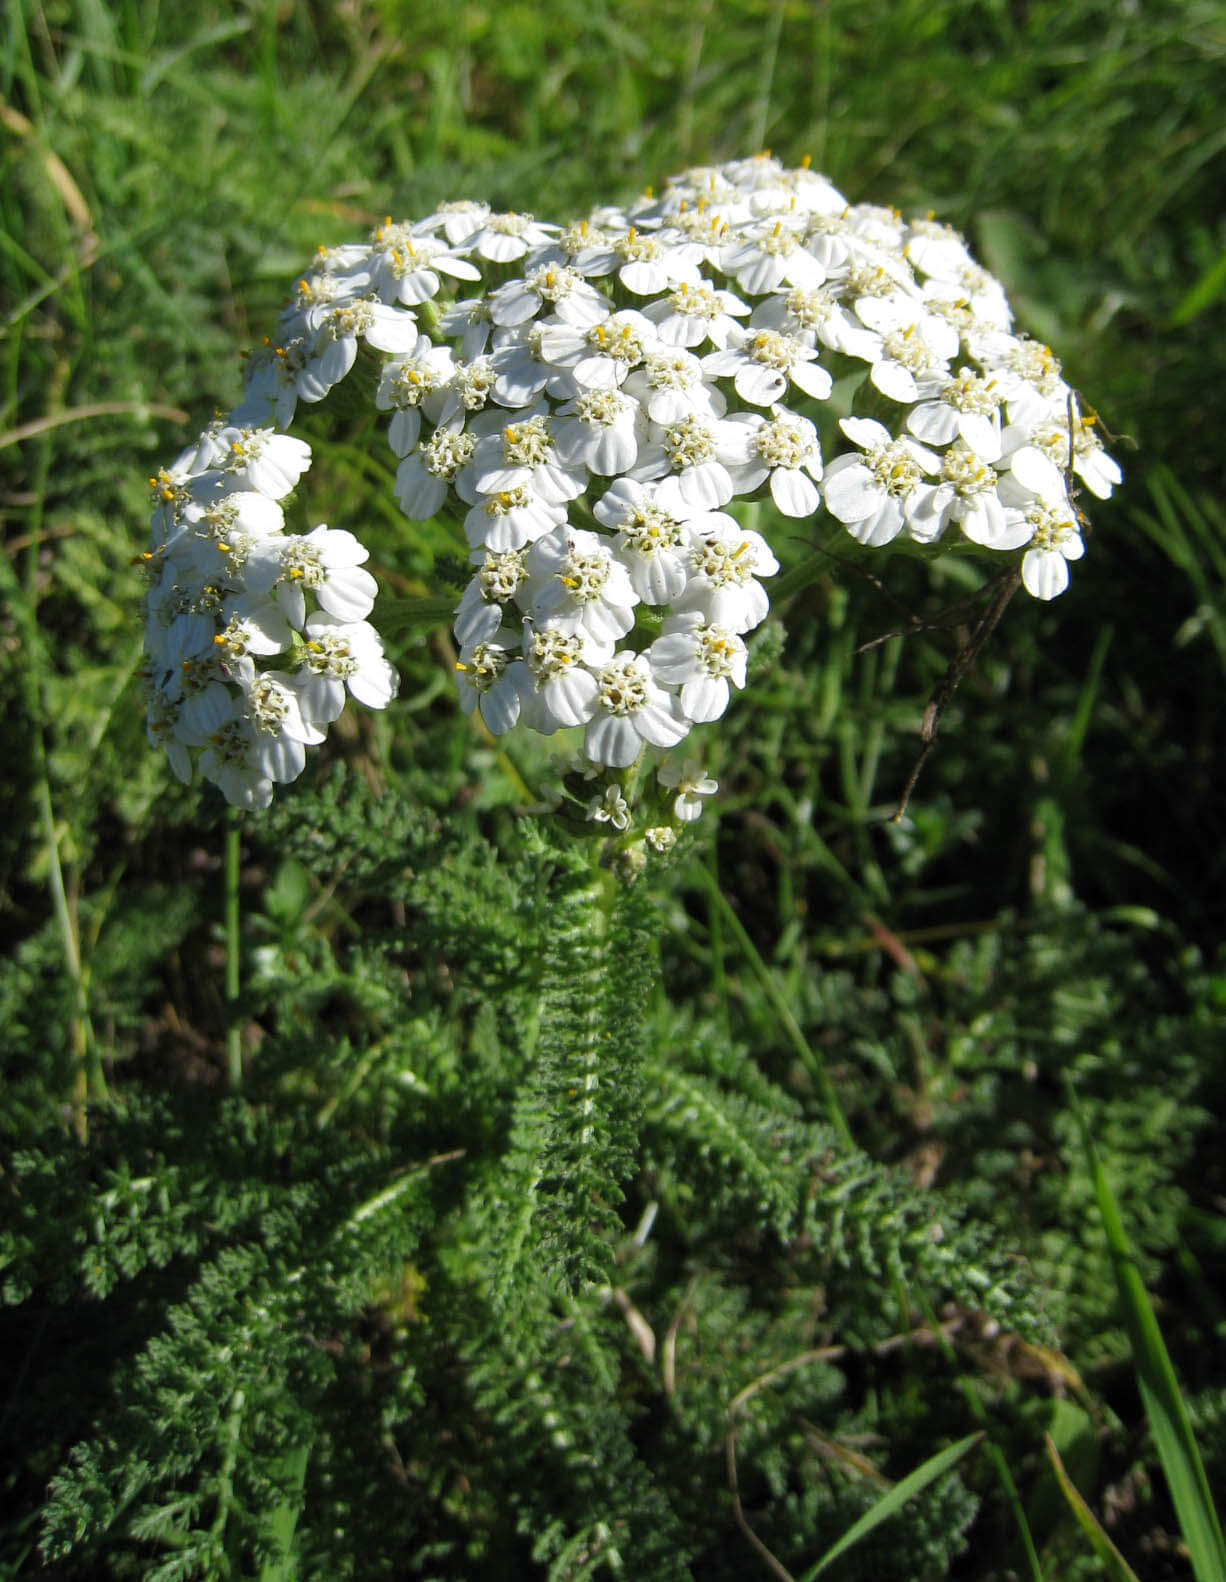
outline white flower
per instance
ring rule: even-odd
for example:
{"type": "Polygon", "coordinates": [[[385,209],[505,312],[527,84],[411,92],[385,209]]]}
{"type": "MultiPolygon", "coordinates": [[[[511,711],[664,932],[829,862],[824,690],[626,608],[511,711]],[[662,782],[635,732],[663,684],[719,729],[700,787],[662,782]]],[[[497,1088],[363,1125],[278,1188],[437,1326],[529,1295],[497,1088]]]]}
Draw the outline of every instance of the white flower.
{"type": "Polygon", "coordinates": [[[422,234],[411,224],[393,224],[389,218],[373,232],[370,266],[371,284],[383,303],[419,304],[436,296],[441,287],[440,274],[470,282],[480,280],[480,271],[465,259],[459,257],[443,242],[422,234]]]}
{"type": "Polygon", "coordinates": [[[581,251],[574,259],[574,267],[585,275],[602,275],[616,269],[620,283],[635,296],[651,296],[681,282],[697,284],[701,278],[691,249],[674,241],[630,225],[624,233],[605,243],[599,243],[581,251]]]}
{"type": "Polygon", "coordinates": [[[778,329],[794,335],[810,336],[837,352],[871,363],[879,357],[882,345],[881,337],[868,329],[850,313],[837,289],[832,286],[821,286],[808,289],[800,287],[768,297],[756,307],[750,321],[753,328],[762,327],[778,329]]]}
{"type": "Polygon", "coordinates": [[[309,329],[315,334],[315,347],[297,376],[297,391],[304,400],[314,403],[323,399],[348,373],[356,360],[358,342],[361,338],[378,350],[404,354],[412,349],[418,337],[415,318],[410,311],[367,300],[358,300],[311,310],[307,316],[309,329]]]}
{"type": "Polygon", "coordinates": [[[578,392],[575,382],[568,372],[552,363],[545,349],[546,325],[533,325],[499,329],[494,338],[491,360],[496,376],[494,391],[496,400],[504,406],[518,408],[529,406],[544,390],[563,399],[578,392]]]}
{"type": "Polygon", "coordinates": [[[603,317],[600,321],[584,326],[563,322],[542,324],[540,336],[542,357],[553,366],[568,370],[580,389],[607,389],[623,384],[629,372],[640,365],[648,351],[659,344],[654,325],[636,310],[625,310],[603,317]]]}
{"type": "Polygon", "coordinates": [[[871,419],[844,419],[840,425],[848,438],[863,449],[863,456],[843,455],[826,465],[823,489],[827,509],[848,527],[849,532],[862,544],[877,546],[890,542],[900,532],[923,497],[919,493],[926,477],[937,471],[940,464],[935,454],[908,438],[895,439],[885,426],[871,419]]]}
{"type": "Polygon", "coordinates": [[[677,838],[676,831],[668,826],[655,826],[647,828],[644,832],[644,839],[651,848],[659,854],[664,855],[675,846],[677,838]]]}
{"type": "Polygon", "coordinates": [[[822,476],[822,462],[816,429],[811,422],[777,406],[772,409],[771,419],[751,433],[749,462],[734,475],[739,491],[752,492],[768,477],[771,495],[780,513],[794,519],[808,517],[816,511],[819,501],[817,482],[822,476]]]}
{"type": "Polygon", "coordinates": [[[463,523],[466,540],[474,548],[482,547],[498,552],[517,550],[539,539],[565,520],[566,513],[564,504],[552,505],[533,493],[529,487],[521,486],[477,499],[466,515],[463,523]]]}
{"type": "Polygon", "coordinates": [[[415,233],[424,235],[433,234],[441,230],[450,246],[457,249],[469,247],[491,212],[489,204],[474,200],[461,199],[443,202],[434,213],[416,224],[413,228],[415,233]]]}
{"type": "Polygon", "coordinates": [[[871,382],[882,393],[898,403],[911,403],[939,392],[948,380],[948,362],[959,352],[960,338],[957,329],[942,317],[926,311],[923,305],[900,293],[883,298],[865,298],[855,304],[858,316],[882,337],[882,352],[870,371],[871,382]]]}
{"type": "Polygon", "coordinates": [[[682,823],[693,822],[701,816],[703,805],[702,798],[712,796],[718,791],[718,782],[706,776],[701,766],[693,759],[686,759],[681,765],[671,762],[661,766],[657,773],[659,781],[666,789],[675,789],[678,793],[674,801],[674,816],[682,823]]]}
{"type": "Polygon", "coordinates": [[[831,394],[832,382],[829,372],[815,364],[816,350],[796,337],[771,329],[743,330],[739,326],[729,334],[729,348],[703,358],[703,371],[709,375],[733,375],[736,392],[741,399],[757,406],[769,406],[780,400],[787,390],[789,380],[806,394],[818,400],[824,400],[831,394]]]}
{"type": "Polygon", "coordinates": [[[593,509],[597,520],[617,532],[616,554],[629,573],[632,586],[639,599],[651,605],[664,605],[681,595],[687,582],[690,539],[680,520],[661,507],[655,499],[656,486],[622,478],[615,482],[593,509]]]}
{"type": "Polygon", "coordinates": [[[389,429],[389,442],[394,453],[403,458],[414,449],[419,439],[423,402],[437,421],[441,417],[445,398],[455,371],[454,356],[450,348],[433,346],[429,337],[420,336],[410,354],[394,358],[384,365],[375,399],[376,408],[393,411],[389,429]]]}
{"type": "Polygon", "coordinates": [[[906,428],[927,445],[945,446],[957,437],[986,462],[994,462],[1001,455],[1001,426],[999,412],[1004,394],[993,378],[977,375],[965,365],[941,390],[937,399],[919,403],[907,415],[906,428]]]}
{"type": "Polygon", "coordinates": [[[226,656],[229,663],[249,655],[267,657],[284,652],[292,645],[291,625],[276,599],[249,589],[225,599],[221,614],[222,626],[212,641],[226,656]]]}
{"type": "Polygon", "coordinates": [[[526,563],[531,578],[530,593],[532,616],[567,632],[583,632],[596,643],[611,643],[630,630],[635,621],[633,606],[639,602],[625,566],[615,560],[606,542],[592,532],[574,529],[564,523],[539,539],[527,554],[526,563]]]}
{"type": "Polygon", "coordinates": [[[368,622],[346,622],[324,611],[308,616],[305,629],[304,665],[293,679],[304,719],[316,725],[327,724],[337,718],[343,710],[346,690],[360,703],[373,709],[385,709],[398,690],[398,676],[384,657],[381,641],[375,629],[368,622]]]}
{"type": "Polygon", "coordinates": [[[597,673],[597,712],[585,729],[584,752],[594,762],[620,768],[629,767],[646,744],[661,747],[673,747],[687,735],[689,727],[676,696],[663,690],[654,679],[647,656],[623,651],[597,673]]]}
{"type": "Polygon", "coordinates": [[[539,224],[529,215],[507,212],[503,213],[487,213],[479,227],[470,235],[464,238],[463,245],[466,251],[473,252],[494,263],[509,263],[523,256],[531,248],[547,244],[559,227],[539,224]]]}
{"type": "Polygon", "coordinates": [[[748,317],[751,311],[748,305],[729,291],[714,288],[701,280],[696,283],[682,280],[667,298],[649,304],[644,310],[645,316],[655,324],[661,340],[671,345],[692,348],[708,340],[719,349],[726,345],[739,317],[748,317]]]}
{"type": "Polygon", "coordinates": [[[253,491],[238,491],[212,498],[207,505],[188,504],[182,512],[176,536],[190,535],[187,549],[198,571],[207,579],[221,578],[232,583],[240,583],[246,561],[256,543],[281,533],[284,525],[284,513],[278,502],[253,491]]]}
{"type": "Polygon", "coordinates": [[[462,491],[468,482],[478,494],[495,494],[523,489],[548,506],[563,505],[582,493],[586,484],[586,473],[582,463],[570,458],[563,460],[558,453],[545,412],[533,409],[479,439],[470,466],[458,483],[462,491]]]}
{"type": "Polygon", "coordinates": [[[519,325],[533,319],[547,304],[561,323],[582,327],[593,325],[606,316],[608,309],[607,299],[587,283],[576,270],[563,266],[545,264],[529,270],[523,278],[508,281],[490,294],[490,317],[496,326],[519,325]]]}
{"type": "Polygon", "coordinates": [[[464,646],[491,639],[503,624],[503,607],[517,596],[527,579],[524,551],[493,552],[487,551],[474,551],[472,559],[480,568],[466,589],[456,613],[454,630],[457,641],[464,646]]]}
{"type": "Polygon", "coordinates": [[[728,707],[730,682],[738,688],[744,688],[747,657],[746,646],[738,634],[718,625],[709,624],[698,611],[673,616],[665,622],[662,634],[649,648],[648,653],[653,671],[664,683],[681,686],[680,698],[683,711],[695,723],[705,723],[721,717],[728,707]]]}
{"type": "Polygon", "coordinates": [[[512,660],[512,650],[495,639],[464,647],[455,666],[461,704],[467,714],[477,709],[485,725],[495,735],[500,735],[512,728],[519,718],[522,706],[521,685],[524,675],[522,662],[512,660]]]}
{"type": "Polygon", "coordinates": [[[378,588],[373,577],[361,568],[369,553],[352,533],[320,524],[306,535],[287,535],[263,541],[254,548],[248,560],[247,585],[253,593],[266,593],[274,588],[282,610],[295,629],[301,630],[305,619],[305,590],[310,589],[322,610],[346,621],[362,621],[370,611],[378,588]]]}
{"type": "Polygon", "coordinates": [[[234,713],[213,732],[199,762],[202,775],[218,784],[229,803],[249,808],[265,808],[271,800],[273,782],[287,783],[298,777],[305,765],[305,745],[321,741],[324,734],[303,720],[294,690],[278,676],[266,675],[257,677],[245,691],[242,702],[235,705],[234,713]]]}
{"type": "Polygon", "coordinates": [[[1006,516],[1012,536],[1007,547],[1030,545],[1022,562],[1022,583],[1031,595],[1046,602],[1062,593],[1069,583],[1068,562],[1082,558],[1084,548],[1076,517],[1066,495],[1063,473],[1040,451],[1032,447],[1021,447],[1010,458],[1010,470],[1002,476],[999,489],[1006,506],[1006,516]]]}
{"type": "Polygon", "coordinates": [[[608,822],[617,830],[624,831],[630,823],[630,809],[619,787],[615,785],[609,785],[603,794],[593,797],[589,805],[586,815],[587,821],[608,822]]]}
{"type": "Polygon", "coordinates": [[[613,645],[594,642],[584,631],[567,632],[556,628],[527,625],[524,632],[524,659],[532,688],[524,688],[524,704],[533,728],[547,736],[558,729],[586,724],[592,717],[597,707],[598,683],[591,667],[602,667],[613,657],[613,645]]]}
{"type": "Polygon", "coordinates": [[[1028,592],[1039,600],[1049,601],[1064,591],[1069,582],[1068,562],[1082,558],[1084,547],[1073,512],[1069,508],[1037,500],[1025,512],[1026,521],[1032,532],[1031,546],[1022,560],[1022,581],[1028,592]]]}
{"type": "Polygon", "coordinates": [[[395,494],[402,511],[411,520],[427,520],[437,512],[445,501],[449,487],[463,467],[471,461],[477,442],[476,435],[460,429],[439,427],[425,445],[402,460],[396,473],[395,494]]]}
{"type": "Polygon", "coordinates": [[[664,508],[681,517],[717,509],[732,500],[735,490],[730,467],[742,466],[749,458],[749,428],[745,421],[714,419],[694,413],[666,427],[655,430],[651,442],[643,448],[631,475],[637,482],[662,479],[657,500],[664,508]]]}
{"type": "Polygon", "coordinates": [[[983,458],[962,441],[957,439],[942,455],[940,476],[936,486],[922,485],[914,496],[908,512],[908,527],[912,537],[921,542],[930,542],[938,538],[950,521],[959,523],[965,536],[974,542],[996,548],[1004,547],[1008,531],[1005,510],[997,494],[998,474],[983,458]]]}
{"type": "Polygon", "coordinates": [[[691,538],[688,581],[683,594],[672,606],[676,615],[698,611],[712,624],[738,634],[751,630],[762,622],[770,606],[768,597],[757,577],[772,575],[780,568],[764,539],[755,532],[742,528],[731,516],[717,512],[692,519],[687,525],[691,538]]]}
{"type": "Polygon", "coordinates": [[[682,422],[692,416],[721,417],[726,409],[726,400],[715,383],[715,376],[707,373],[702,360],[680,346],[647,351],[641,368],[631,373],[624,385],[625,392],[638,400],[653,421],[666,427],[682,422]]]}
{"type": "Polygon", "coordinates": [[[722,272],[735,278],[739,287],[750,295],[759,296],[776,290],[783,284],[810,289],[821,284],[825,277],[825,270],[803,244],[803,231],[779,217],[752,228],[749,235],[723,248],[719,256],[719,266],[722,272]]]}
{"type": "Polygon", "coordinates": [[[442,312],[440,319],[440,327],[445,334],[451,336],[461,335],[460,360],[467,362],[481,355],[486,347],[492,328],[488,302],[485,297],[458,301],[442,312]]]}
{"type": "MultiPolygon", "coordinates": [[[[199,765],[202,775],[217,784],[230,804],[259,811],[269,806],[273,791],[273,780],[254,759],[254,734],[240,719],[232,718],[213,732],[207,749],[200,756],[199,765]]],[[[288,772],[283,778],[291,780],[296,776],[288,772]]]]}
{"type": "Polygon", "coordinates": [[[645,427],[638,402],[615,388],[587,390],[560,408],[554,431],[558,455],[568,466],[586,469],[601,476],[613,476],[632,469],[637,459],[640,429],[645,427]]]}
{"type": "Polygon", "coordinates": [[[294,436],[276,433],[272,428],[247,428],[228,426],[208,435],[207,440],[214,459],[208,464],[222,469],[230,474],[230,491],[250,489],[276,500],[283,498],[294,488],[311,463],[310,445],[294,436]]]}
{"type": "MultiPolygon", "coordinates": [[[[1025,442],[1041,450],[1055,466],[1065,470],[1071,462],[1071,469],[1096,498],[1107,499],[1123,477],[1117,463],[1108,455],[1094,430],[1094,417],[1084,418],[1080,415],[1075,397],[1070,396],[1066,409],[1059,415],[1036,425],[1025,442]]],[[[1008,431],[1005,440],[1005,451],[1012,449],[1018,436],[1008,431]]]]}

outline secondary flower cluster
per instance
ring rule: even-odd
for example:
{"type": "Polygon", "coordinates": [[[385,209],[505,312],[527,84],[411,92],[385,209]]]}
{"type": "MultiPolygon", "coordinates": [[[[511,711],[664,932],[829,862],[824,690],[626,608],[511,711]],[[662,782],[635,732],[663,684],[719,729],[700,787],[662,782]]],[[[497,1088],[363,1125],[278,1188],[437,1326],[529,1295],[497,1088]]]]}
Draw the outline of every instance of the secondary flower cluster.
{"type": "MultiPolygon", "coordinates": [[[[417,222],[383,222],[366,243],[320,251],[266,346],[251,362],[242,405],[156,480],[149,600],[150,729],[185,776],[192,756],[232,801],[261,806],[342,708],[345,690],[374,708],[388,703],[396,685],[366,619],[375,591],[358,541],[342,530],[286,534],[279,503],[309,463],[309,448],[287,436],[298,402],[317,403],[360,362],[375,367],[374,405],[386,415],[398,503],[410,520],[447,516],[463,534],[474,572],[455,615],[460,701],[497,735],[521,722],[544,734],[579,728],[588,762],[618,772],[721,715],[746,678],[746,639],[770,607],[763,581],[779,569],[767,539],[746,524],[746,507],[759,499],[793,522],[825,509],[859,544],[980,548],[1019,562],[1024,587],[1041,600],[1060,594],[1083,547],[1070,482],[1104,498],[1121,477],[1047,347],[1014,333],[1005,293],[949,227],[846,201],[824,177],[764,157],[690,171],[625,209],[605,207],[566,227],[458,201],[417,222]]],[[[594,798],[592,818],[620,820],[617,804],[594,798]]]]}

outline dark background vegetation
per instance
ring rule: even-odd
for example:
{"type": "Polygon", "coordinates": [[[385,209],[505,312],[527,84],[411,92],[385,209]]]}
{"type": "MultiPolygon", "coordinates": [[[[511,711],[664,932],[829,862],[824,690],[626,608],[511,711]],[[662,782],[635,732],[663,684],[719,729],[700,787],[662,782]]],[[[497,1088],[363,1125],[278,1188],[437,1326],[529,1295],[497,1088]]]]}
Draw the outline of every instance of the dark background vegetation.
{"type": "MultiPolygon", "coordinates": [[[[1045,1576],[1104,1576],[1043,1468],[1044,1429],[1141,1577],[1190,1575],[1143,1423],[1066,1079],[1084,1102],[1220,1488],[1226,1484],[1226,1179],[1223,1162],[1226,516],[1222,503],[1226,269],[1226,14],[1215,0],[592,3],[195,5],[17,0],[0,25],[0,489],[5,771],[0,822],[0,1276],[9,1382],[0,1387],[1,1575],[585,1575],[601,1569],[604,1519],[634,1576],[746,1576],[764,1564],[735,1525],[723,1447],[736,1391],[810,1348],[845,1347],[838,1364],[757,1394],[741,1448],[741,1492],[762,1540],[799,1576],[881,1487],[975,1424],[959,1380],[989,1415],[1045,1576]],[[138,605],[149,474],[239,392],[240,353],[264,333],[310,251],[460,195],[562,219],[685,167],[762,149],[825,171],[846,194],[954,223],[1101,417],[1126,483],[1107,504],[1082,498],[1094,528],[1068,594],[1048,607],[1018,598],[949,709],[905,820],[889,822],[915,759],[922,709],[958,645],[960,584],[887,562],[882,589],[849,564],[787,601],[709,755],[720,804],[623,936],[663,970],[646,1022],[616,1036],[637,1074],[619,1136],[626,1201],[596,1226],[615,1262],[512,1301],[492,1277],[525,1128],[523,1077],[563,949],[567,860],[525,833],[519,782],[539,765],[513,738],[501,759],[458,712],[436,639],[400,638],[401,699],[385,720],[352,725],[331,757],[243,832],[245,1098],[226,1097],[219,799],[176,784],[144,742],[138,605]],[[355,1240],[336,1218],[418,1163],[462,1149],[465,1163],[428,1170],[396,1235],[355,1240]],[[925,1192],[956,1221],[958,1258],[935,1264],[906,1209],[925,1192]],[[859,1151],[853,1165],[820,1131],[814,1061],[830,1073],[859,1151]],[[976,1297],[964,1278],[981,1241],[991,1282],[1012,1266],[1018,1290],[976,1297]],[[670,1332],[692,1394],[659,1383],[670,1332]],[[728,1102],[683,1141],[700,1092],[728,1102]],[[656,1331],[649,1369],[626,1306],[656,1331]],[[563,1431],[569,1378],[585,1411],[563,1431]],[[628,1237],[655,1203],[652,1236],[628,1237]]],[[[1033,1575],[1001,1479],[982,1457],[918,1506],[899,1540],[840,1576],[1033,1575]]],[[[363,534],[398,592],[424,591],[445,535],[400,520],[376,459],[349,443],[316,478],[330,520],[363,534]]],[[[784,568],[813,547],[790,523],[784,568]]]]}

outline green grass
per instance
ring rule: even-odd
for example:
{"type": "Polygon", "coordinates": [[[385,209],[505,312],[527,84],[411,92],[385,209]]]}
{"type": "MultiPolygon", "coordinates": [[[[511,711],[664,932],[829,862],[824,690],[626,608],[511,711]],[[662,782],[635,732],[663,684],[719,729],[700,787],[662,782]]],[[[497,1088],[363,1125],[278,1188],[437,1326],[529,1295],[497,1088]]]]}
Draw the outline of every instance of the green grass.
{"type": "Polygon", "coordinates": [[[11,1366],[0,1396],[0,1576],[762,1576],[803,1575],[856,1533],[829,1573],[845,1577],[1113,1576],[1211,1577],[1210,1489],[1226,1487],[1226,1212],[1221,1044],[1226,1019],[1222,432],[1223,14],[1212,0],[1154,3],[621,3],[159,7],[148,0],[19,0],[0,23],[0,669],[7,749],[0,837],[0,1331],[11,1366]],[[363,532],[396,600],[401,699],[232,839],[217,797],[176,783],[145,742],[137,613],[149,474],[239,393],[240,367],[312,249],[463,194],[556,218],[762,144],[826,171],[850,197],[934,212],[959,227],[1116,436],[1126,488],[1101,506],[1070,592],[1048,608],[1018,598],[951,702],[904,819],[890,822],[919,752],[922,711],[972,622],[953,574],[892,562],[885,591],[796,528],[780,537],[779,619],[756,639],[748,692],[709,742],[720,807],[611,929],[643,971],[583,980],[580,880],[521,811],[541,769],[530,744],[483,742],[456,708],[439,646],[434,565],[456,549],[440,525],[407,526],[388,502],[382,461],[354,437],[317,470],[321,507],[363,532]],[[608,1076],[598,1148],[572,1155],[575,1077],[608,1076]],[[1204,1477],[1162,1475],[1192,1425],[1204,1477]],[[1099,1229],[1105,1179],[1119,1208],[1109,1247],[1099,1229]],[[585,1044],[584,983],[604,1029],[585,1044]],[[1083,1147],[1071,1076],[1098,1162],[1083,1147]]]}

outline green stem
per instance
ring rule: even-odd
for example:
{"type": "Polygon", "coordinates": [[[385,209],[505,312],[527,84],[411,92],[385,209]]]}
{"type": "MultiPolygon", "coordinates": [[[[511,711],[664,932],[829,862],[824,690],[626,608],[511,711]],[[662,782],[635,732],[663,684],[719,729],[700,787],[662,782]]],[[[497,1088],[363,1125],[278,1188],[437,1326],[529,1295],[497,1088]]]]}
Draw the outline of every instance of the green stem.
{"type": "Polygon", "coordinates": [[[239,893],[241,849],[239,811],[232,807],[227,810],[225,854],[225,904],[224,921],[226,958],[225,981],[227,1059],[228,1080],[232,1091],[239,1092],[243,1084],[243,1069],[241,1027],[238,1011],[240,987],[239,893]]]}
{"type": "Polygon", "coordinates": [[[83,1137],[86,1129],[85,1108],[89,1098],[107,1099],[107,1084],[90,1017],[85,982],[81,966],[77,932],[65,885],[55,829],[41,728],[37,723],[34,731],[39,772],[37,795],[43,838],[48,861],[48,883],[65,963],[73,988],[73,1013],[72,1036],[75,1071],[73,1094],[73,1107],[77,1131],[83,1137]]]}

